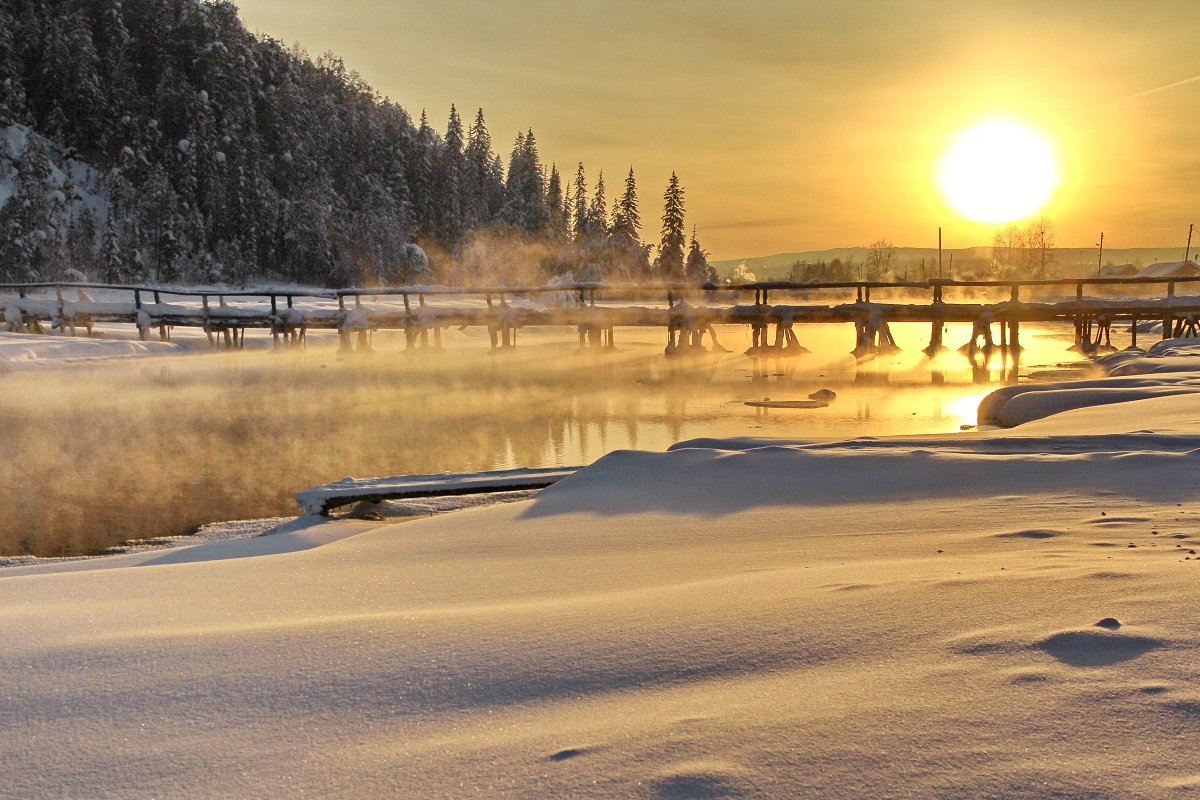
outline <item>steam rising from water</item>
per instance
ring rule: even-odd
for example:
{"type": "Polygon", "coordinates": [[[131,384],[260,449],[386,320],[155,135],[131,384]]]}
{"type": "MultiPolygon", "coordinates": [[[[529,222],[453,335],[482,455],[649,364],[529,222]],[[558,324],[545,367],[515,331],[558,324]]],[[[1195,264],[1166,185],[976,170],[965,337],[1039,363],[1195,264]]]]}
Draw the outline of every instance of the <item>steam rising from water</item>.
{"type": "Polygon", "coordinates": [[[186,533],[210,521],[293,514],[295,491],[345,477],[588,463],[611,449],[630,447],[661,449],[679,439],[700,436],[851,436],[955,430],[965,421],[961,398],[978,395],[965,360],[955,354],[943,358],[958,384],[931,389],[929,365],[920,354],[928,326],[895,326],[904,354],[858,371],[873,381],[856,386],[850,326],[807,326],[798,333],[812,354],[795,359],[749,359],[741,354],[750,338],[745,328],[721,328],[721,341],[735,353],[669,361],[661,356],[663,342],[649,332],[617,331],[617,354],[574,354],[573,331],[524,333],[518,350],[489,356],[484,331],[448,334],[446,351],[401,352],[401,336],[376,335],[373,353],[340,355],[331,348],[313,347],[307,351],[198,354],[6,374],[0,385],[0,440],[9,444],[0,463],[0,553],[54,555],[95,552],[127,539],[186,533]],[[837,403],[815,412],[777,412],[745,407],[744,399],[801,397],[826,386],[839,392],[837,403]]]}

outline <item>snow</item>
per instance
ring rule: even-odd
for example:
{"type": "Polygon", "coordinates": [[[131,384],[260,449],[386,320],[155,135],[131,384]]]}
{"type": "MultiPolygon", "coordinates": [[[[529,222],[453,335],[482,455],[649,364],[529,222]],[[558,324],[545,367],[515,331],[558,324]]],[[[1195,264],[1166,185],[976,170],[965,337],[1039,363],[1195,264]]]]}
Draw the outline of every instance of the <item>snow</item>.
{"type": "Polygon", "coordinates": [[[1148,277],[1161,278],[1183,276],[1191,276],[1200,273],[1200,269],[1194,261],[1164,262],[1153,264],[1144,268],[1138,273],[1138,277],[1148,277]]]}
{"type": "Polygon", "coordinates": [[[371,329],[371,323],[369,317],[368,310],[365,306],[347,309],[340,328],[341,332],[365,331],[371,329]]]}
{"type": "MultiPolygon", "coordinates": [[[[1081,381],[1090,403],[1004,432],[842,441],[692,440],[661,453],[618,450],[525,501],[396,522],[303,518],[270,535],[155,553],[1,570],[0,756],[7,765],[4,791],[15,797],[65,796],[594,797],[948,797],[1175,798],[1200,789],[1193,739],[1200,701],[1200,609],[1193,601],[1200,559],[1200,398],[1160,391],[1194,386],[1195,370],[1081,381]],[[1103,391],[1130,390],[1141,399],[1098,406],[1103,391]]],[[[1059,386],[1004,392],[993,407],[1037,400],[1058,407],[1059,386]]]]}
{"type": "MultiPolygon", "coordinates": [[[[0,333],[0,373],[11,370],[47,367],[60,367],[66,365],[115,359],[179,353],[179,345],[166,342],[120,340],[10,333],[0,333]]],[[[11,306],[5,310],[5,320],[9,322],[9,313],[14,310],[11,306]]]]}
{"type": "Polygon", "coordinates": [[[1075,381],[1020,385],[997,390],[984,399],[979,408],[979,424],[1012,427],[1075,408],[1126,402],[1171,394],[1179,394],[1200,392],[1200,373],[1180,373],[1153,377],[1143,375],[1075,381]]]}
{"type": "MultiPolygon", "coordinates": [[[[1129,349],[1095,359],[1095,365],[1107,373],[1107,377],[1093,379],[1016,385],[994,391],[981,402],[978,416],[980,424],[1013,427],[1078,409],[1179,395],[1193,395],[1200,390],[1200,339],[1168,339],[1159,341],[1146,350],[1129,349]]],[[[1116,411],[1127,411],[1123,406],[1116,411]]]]}
{"type": "Polygon", "coordinates": [[[320,514],[334,506],[369,498],[392,498],[432,496],[439,494],[461,494],[472,492],[510,491],[547,485],[573,473],[578,467],[539,469],[522,468],[472,473],[449,473],[433,475],[414,475],[384,478],[359,479],[349,478],[309,489],[297,494],[297,502],[304,514],[320,514]]]}
{"type": "Polygon", "coordinates": [[[16,193],[17,177],[16,163],[30,143],[51,150],[51,170],[48,188],[49,195],[58,205],[69,201],[63,189],[69,181],[74,188],[73,196],[69,199],[72,204],[70,213],[77,218],[85,209],[89,211],[99,230],[107,223],[109,197],[102,172],[79,160],[66,157],[58,146],[40,136],[27,127],[19,124],[0,127],[0,208],[16,193]]]}

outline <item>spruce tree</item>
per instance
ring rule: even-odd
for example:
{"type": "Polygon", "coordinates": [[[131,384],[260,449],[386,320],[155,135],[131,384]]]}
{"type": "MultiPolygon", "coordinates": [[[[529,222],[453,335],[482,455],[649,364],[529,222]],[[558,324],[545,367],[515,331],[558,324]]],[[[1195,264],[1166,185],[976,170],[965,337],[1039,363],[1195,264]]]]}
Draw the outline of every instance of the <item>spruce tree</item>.
{"type": "Polygon", "coordinates": [[[525,162],[525,132],[518,132],[511,150],[505,182],[504,201],[500,216],[503,222],[511,228],[521,231],[523,216],[523,187],[527,179],[528,168],[525,162]]]}
{"type": "Polygon", "coordinates": [[[555,164],[552,164],[549,178],[547,183],[546,202],[550,216],[550,237],[556,241],[565,241],[568,237],[568,229],[567,222],[564,216],[564,193],[562,187],[560,174],[557,169],[555,164]]]}
{"type": "Polygon", "coordinates": [[[407,183],[413,195],[414,222],[417,233],[432,237],[436,235],[436,215],[434,203],[435,196],[434,153],[437,145],[435,133],[429,125],[426,113],[423,109],[413,145],[413,155],[405,161],[408,168],[407,183]]]}
{"type": "Polygon", "coordinates": [[[707,258],[709,253],[703,249],[697,239],[695,226],[693,228],[689,251],[685,265],[685,275],[688,281],[699,284],[713,283],[716,279],[716,270],[709,265],[707,258]]]}
{"type": "Polygon", "coordinates": [[[524,159],[527,171],[525,211],[525,221],[524,228],[527,233],[535,235],[543,235],[548,232],[550,216],[545,193],[546,176],[541,162],[533,130],[529,129],[526,133],[524,145],[524,159]]]}
{"type": "Polygon", "coordinates": [[[664,194],[664,206],[659,251],[655,263],[656,273],[661,280],[676,281],[683,279],[685,262],[684,255],[685,236],[684,229],[684,190],[673,171],[664,194]]]}
{"type": "Polygon", "coordinates": [[[584,164],[579,162],[573,184],[572,202],[573,208],[573,231],[576,242],[581,243],[587,239],[589,234],[588,198],[584,164]]]}
{"type": "Polygon", "coordinates": [[[56,210],[48,189],[51,173],[51,164],[44,144],[30,137],[17,161],[17,180],[15,193],[0,209],[0,260],[10,281],[28,281],[48,278],[58,266],[57,260],[62,248],[61,234],[56,225],[56,210]]]}
{"type": "Polygon", "coordinates": [[[26,121],[26,99],[22,78],[16,38],[16,21],[11,13],[4,9],[0,9],[0,125],[26,121]]]}
{"type": "Polygon", "coordinates": [[[65,16],[63,34],[71,53],[69,71],[69,87],[63,102],[63,108],[68,118],[68,128],[74,141],[86,146],[87,152],[93,152],[103,135],[104,117],[101,65],[89,25],[82,12],[76,11],[65,16]]]}
{"type": "Polygon", "coordinates": [[[495,156],[490,135],[485,122],[483,109],[480,108],[470,129],[464,155],[465,159],[464,218],[467,229],[478,229],[491,223],[502,205],[503,191],[502,169],[498,172],[494,169],[495,156]]]}
{"type": "Polygon", "coordinates": [[[594,195],[588,209],[588,227],[590,235],[599,238],[605,234],[607,229],[606,220],[607,209],[606,202],[606,192],[603,171],[600,171],[594,195]]]}
{"type": "Polygon", "coordinates": [[[82,206],[77,216],[72,213],[72,192],[68,192],[65,212],[66,236],[67,243],[66,250],[71,268],[85,275],[94,275],[96,263],[96,224],[94,215],[86,205],[82,206]]]}
{"type": "Polygon", "coordinates": [[[505,171],[501,157],[498,153],[493,155],[491,165],[489,169],[486,184],[488,191],[488,224],[499,219],[504,203],[505,197],[505,171]]]}
{"type": "Polygon", "coordinates": [[[101,248],[101,265],[104,282],[112,284],[124,281],[126,277],[122,262],[122,254],[120,238],[114,217],[111,213],[106,223],[101,248]]]}
{"type": "Polygon", "coordinates": [[[437,238],[444,247],[451,250],[456,249],[462,238],[465,229],[463,208],[465,203],[463,197],[466,180],[466,168],[462,125],[456,107],[452,104],[445,137],[442,144],[434,188],[436,216],[437,238]]]}
{"type": "Polygon", "coordinates": [[[638,241],[641,223],[638,205],[634,171],[631,166],[625,182],[625,188],[623,193],[615,202],[612,215],[611,230],[616,234],[623,235],[634,241],[638,241]]]}
{"type": "Polygon", "coordinates": [[[121,3],[105,3],[101,12],[96,31],[96,44],[100,61],[101,79],[105,87],[106,100],[104,114],[107,125],[99,144],[116,145],[120,119],[127,114],[136,100],[137,90],[130,62],[130,48],[131,38],[124,19],[121,3]]]}
{"type": "Polygon", "coordinates": [[[550,217],[545,195],[545,175],[541,165],[535,137],[531,129],[517,136],[511,156],[505,188],[505,204],[502,214],[503,221],[519,233],[529,236],[545,235],[548,231],[550,217]]]}

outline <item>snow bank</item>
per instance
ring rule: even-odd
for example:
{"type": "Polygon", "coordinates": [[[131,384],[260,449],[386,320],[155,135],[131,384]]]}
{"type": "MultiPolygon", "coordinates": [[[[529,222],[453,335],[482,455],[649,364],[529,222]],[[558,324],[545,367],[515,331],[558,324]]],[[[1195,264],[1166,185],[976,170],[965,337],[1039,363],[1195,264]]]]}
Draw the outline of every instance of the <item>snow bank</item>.
{"type": "Polygon", "coordinates": [[[692,446],[665,453],[617,453],[523,503],[367,530],[300,552],[142,567],[0,578],[6,646],[0,653],[0,694],[7,698],[0,749],[8,763],[38,765],[5,777],[13,795],[238,796],[275,793],[344,796],[539,796],[823,796],[1168,796],[1190,780],[1190,739],[1179,734],[1194,722],[1200,612],[1177,599],[1193,590],[1196,569],[1185,549],[1195,545],[1200,458],[1168,444],[1125,452],[1116,436],[1056,456],[1016,442],[1003,457],[962,439],[947,448],[863,442],[737,450],[692,446]]]}
{"type": "Polygon", "coordinates": [[[1133,349],[1108,355],[1096,360],[1096,364],[1109,374],[1114,376],[1192,371],[1200,371],[1200,340],[1185,338],[1163,339],[1144,351],[1133,349]]]}
{"type": "Polygon", "coordinates": [[[1109,377],[1086,380],[1018,385],[1003,388],[991,393],[981,402],[978,415],[980,424],[1013,427],[1072,410],[1111,404],[1120,404],[1174,395],[1192,395],[1200,390],[1200,339],[1168,339],[1157,343],[1147,350],[1127,350],[1096,359],[1095,364],[1108,373],[1109,377]]]}
{"type": "Polygon", "coordinates": [[[308,489],[297,494],[296,499],[303,514],[321,514],[332,508],[364,500],[377,500],[491,492],[502,492],[544,487],[577,471],[578,467],[538,469],[523,468],[471,473],[448,473],[432,475],[415,475],[365,479],[345,478],[340,481],[308,489]]]}
{"type": "Polygon", "coordinates": [[[221,544],[203,557],[132,568],[87,569],[50,575],[0,571],[5,647],[0,650],[0,750],[6,763],[37,765],[5,774],[12,796],[228,796],[749,797],[1172,797],[1196,783],[1190,732],[1199,702],[1200,612],[1193,603],[1200,539],[1200,466],[1195,437],[1049,435],[1040,439],[867,440],[756,447],[749,442],[611,455],[523,503],[371,528],[305,550],[219,559],[221,544]]]}
{"type": "Polygon", "coordinates": [[[5,791],[15,796],[229,796],[742,797],[1174,798],[1200,787],[1190,734],[1200,709],[1200,608],[1193,602],[1200,558],[1200,376],[1193,370],[1004,389],[989,398],[987,414],[1032,420],[1014,432],[840,441],[691,440],[662,453],[619,451],[565,477],[530,501],[393,524],[305,518],[279,534],[174,551],[1,571],[0,756],[7,765],[5,791]],[[1098,406],[1115,395],[1142,399],[1098,406]]]}
{"type": "Polygon", "coordinates": [[[160,355],[179,352],[179,347],[172,343],[161,342],[116,340],[104,340],[76,337],[5,333],[0,333],[0,372],[8,370],[51,366],[84,362],[153,355],[160,355]]]}

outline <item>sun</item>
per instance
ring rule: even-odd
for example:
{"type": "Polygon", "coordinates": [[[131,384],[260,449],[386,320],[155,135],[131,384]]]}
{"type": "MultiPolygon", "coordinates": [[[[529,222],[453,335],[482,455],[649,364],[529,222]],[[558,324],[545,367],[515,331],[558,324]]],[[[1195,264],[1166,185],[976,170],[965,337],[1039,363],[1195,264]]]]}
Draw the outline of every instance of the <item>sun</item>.
{"type": "Polygon", "coordinates": [[[1030,126],[1011,120],[996,119],[983,122],[959,134],[939,163],[939,186],[951,207],[967,218],[983,223],[1001,223],[1029,217],[1044,206],[1059,183],[1059,173],[1053,149],[1047,138],[1030,126]]]}

